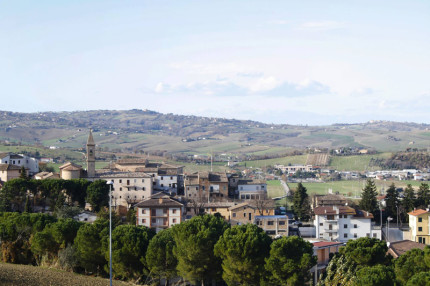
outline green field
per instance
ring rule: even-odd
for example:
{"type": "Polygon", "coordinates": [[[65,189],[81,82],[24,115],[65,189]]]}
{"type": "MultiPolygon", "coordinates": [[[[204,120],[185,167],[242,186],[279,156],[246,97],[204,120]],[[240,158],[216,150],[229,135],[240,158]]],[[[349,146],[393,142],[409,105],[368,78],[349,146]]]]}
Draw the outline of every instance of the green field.
{"type": "MultiPolygon", "coordinates": [[[[363,189],[367,181],[363,180],[352,180],[348,181],[337,181],[321,183],[303,183],[303,186],[307,188],[308,195],[317,194],[327,194],[330,188],[334,193],[338,192],[348,197],[360,197],[362,189],[363,189]]],[[[375,180],[378,192],[382,192],[383,190],[387,190],[392,183],[397,187],[405,188],[409,184],[415,187],[417,187],[422,183],[417,181],[383,181],[375,180]]],[[[288,183],[288,186],[292,189],[297,188],[297,183],[288,183]]]]}
{"type": "Polygon", "coordinates": [[[368,166],[372,158],[377,159],[377,158],[382,159],[386,159],[390,157],[392,153],[379,153],[381,154],[367,155],[343,156],[330,156],[330,167],[339,171],[363,171],[367,170],[372,171],[382,169],[378,166],[368,166]]]}
{"type": "Polygon", "coordinates": [[[259,160],[242,162],[238,165],[243,166],[245,166],[249,168],[251,167],[256,168],[260,168],[268,166],[273,166],[277,164],[285,165],[289,165],[289,164],[293,165],[298,164],[302,165],[306,163],[307,155],[300,155],[296,156],[290,156],[272,159],[263,160],[259,160]]]}

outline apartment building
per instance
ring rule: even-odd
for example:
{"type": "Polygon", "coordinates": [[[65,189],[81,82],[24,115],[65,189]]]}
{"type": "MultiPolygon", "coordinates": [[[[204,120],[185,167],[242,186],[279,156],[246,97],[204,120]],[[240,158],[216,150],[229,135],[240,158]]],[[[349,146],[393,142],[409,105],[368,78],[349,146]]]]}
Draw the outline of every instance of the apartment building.
{"type": "Polygon", "coordinates": [[[409,224],[411,239],[412,241],[425,244],[430,245],[430,214],[429,209],[424,210],[422,209],[416,209],[413,211],[408,213],[409,217],[409,224]]]}

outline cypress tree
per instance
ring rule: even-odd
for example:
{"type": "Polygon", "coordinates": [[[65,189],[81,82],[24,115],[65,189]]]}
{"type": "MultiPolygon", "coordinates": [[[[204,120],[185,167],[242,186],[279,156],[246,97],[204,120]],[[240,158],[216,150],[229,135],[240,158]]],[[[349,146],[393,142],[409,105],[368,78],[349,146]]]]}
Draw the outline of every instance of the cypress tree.
{"type": "Polygon", "coordinates": [[[370,212],[374,214],[378,209],[378,205],[376,197],[377,195],[377,191],[376,186],[373,180],[372,179],[368,179],[366,185],[363,190],[361,196],[361,200],[359,204],[360,208],[363,210],[370,212]]]}

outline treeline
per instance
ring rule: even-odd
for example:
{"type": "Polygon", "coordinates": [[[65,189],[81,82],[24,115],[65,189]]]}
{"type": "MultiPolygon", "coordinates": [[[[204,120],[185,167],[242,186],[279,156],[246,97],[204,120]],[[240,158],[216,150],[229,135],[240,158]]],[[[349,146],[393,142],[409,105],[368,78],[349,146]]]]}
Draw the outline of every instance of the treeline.
{"type": "MultiPolygon", "coordinates": [[[[258,226],[251,224],[230,227],[220,216],[202,215],[155,234],[153,230],[142,226],[122,225],[118,217],[114,219],[112,237],[112,266],[115,279],[130,280],[139,283],[157,284],[163,281],[187,281],[191,283],[204,285],[214,282],[230,285],[305,285],[309,280],[311,267],[316,264],[316,258],[313,254],[312,244],[296,236],[282,238],[273,240],[258,226]]],[[[58,219],[47,214],[9,213],[0,213],[0,233],[2,258],[3,262],[51,266],[70,271],[107,277],[109,272],[109,222],[105,213],[92,224],[77,222],[71,219],[58,219]]]]}
{"type": "Polygon", "coordinates": [[[91,182],[84,179],[74,179],[68,180],[56,179],[36,180],[23,177],[5,182],[0,191],[0,211],[7,212],[13,211],[22,212],[45,211],[46,207],[53,211],[57,209],[61,209],[64,205],[77,205],[83,208],[86,202],[90,203],[93,208],[97,213],[103,206],[107,206],[109,198],[109,187],[104,180],[98,180],[91,182]]]}
{"type": "Polygon", "coordinates": [[[401,285],[410,286],[428,286],[430,279],[430,248],[428,245],[424,250],[418,249],[412,249],[394,260],[391,255],[386,255],[388,248],[385,242],[372,238],[360,238],[356,240],[349,240],[345,247],[342,247],[338,253],[334,254],[329,263],[318,284],[320,286],[332,286],[336,285],[351,286],[371,286],[375,285],[382,286],[401,285]]]}
{"type": "Polygon", "coordinates": [[[392,169],[423,169],[430,168],[430,155],[428,152],[418,151],[413,152],[412,151],[408,152],[400,152],[392,154],[389,158],[382,162],[381,163],[381,167],[392,169]]]}

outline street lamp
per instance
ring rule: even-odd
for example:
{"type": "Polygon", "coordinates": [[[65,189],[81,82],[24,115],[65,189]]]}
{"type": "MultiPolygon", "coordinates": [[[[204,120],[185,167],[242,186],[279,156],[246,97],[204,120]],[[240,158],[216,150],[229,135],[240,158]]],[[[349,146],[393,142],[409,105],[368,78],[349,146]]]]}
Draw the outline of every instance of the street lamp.
{"type": "Polygon", "coordinates": [[[110,273],[110,286],[112,286],[112,213],[111,209],[112,203],[112,190],[113,180],[107,182],[107,183],[109,186],[109,255],[110,273]]]}
{"type": "Polygon", "coordinates": [[[389,222],[393,220],[393,218],[391,217],[387,217],[387,242],[389,242],[389,222]]]}

